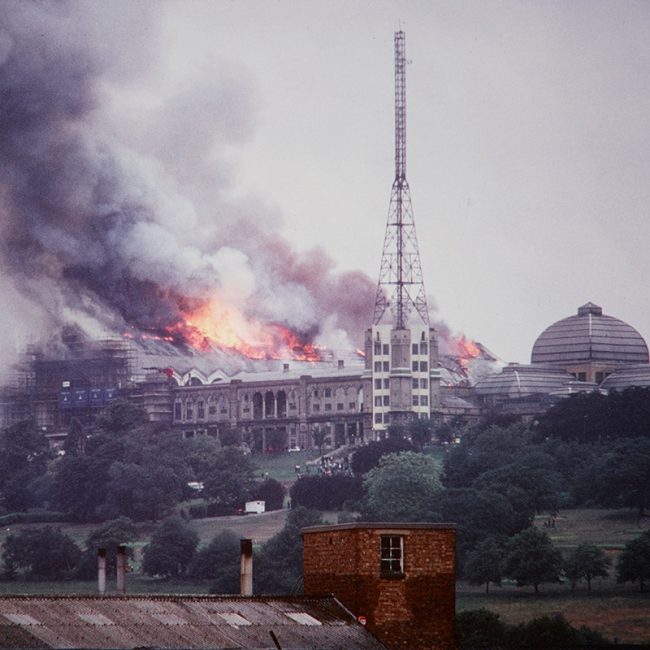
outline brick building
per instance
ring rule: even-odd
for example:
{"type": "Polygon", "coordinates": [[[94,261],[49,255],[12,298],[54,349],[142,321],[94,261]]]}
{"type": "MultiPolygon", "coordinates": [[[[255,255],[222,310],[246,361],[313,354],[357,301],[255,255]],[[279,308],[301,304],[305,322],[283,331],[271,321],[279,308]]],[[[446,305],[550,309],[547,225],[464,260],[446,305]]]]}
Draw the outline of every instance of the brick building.
{"type": "Polygon", "coordinates": [[[327,526],[319,526],[303,529],[304,555],[304,592],[309,596],[331,593],[347,607],[387,648],[407,650],[455,648],[455,527],[451,524],[352,523],[327,526]]]}

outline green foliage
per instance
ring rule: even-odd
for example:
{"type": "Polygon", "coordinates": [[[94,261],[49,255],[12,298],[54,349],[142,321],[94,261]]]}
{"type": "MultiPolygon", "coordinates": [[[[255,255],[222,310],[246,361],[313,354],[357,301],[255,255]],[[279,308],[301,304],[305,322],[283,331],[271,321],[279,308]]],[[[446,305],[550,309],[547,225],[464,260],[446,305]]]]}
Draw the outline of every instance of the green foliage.
{"type": "Polygon", "coordinates": [[[263,545],[260,553],[254,560],[254,590],[256,594],[296,594],[300,592],[303,572],[303,547],[301,537],[301,530],[305,527],[321,524],[322,520],[320,513],[303,507],[299,507],[290,511],[284,528],[276,535],[263,545]]]}
{"type": "Polygon", "coordinates": [[[611,561],[602,549],[593,544],[583,543],[574,549],[565,560],[564,565],[564,573],[571,583],[573,591],[577,582],[583,579],[587,581],[588,591],[591,591],[591,582],[594,577],[608,577],[608,569],[611,565],[611,561]]]}
{"type": "Polygon", "coordinates": [[[116,400],[104,409],[102,411],[96,419],[96,427],[105,434],[121,435],[149,425],[147,413],[141,408],[126,400],[116,400]]]}
{"type": "Polygon", "coordinates": [[[650,579],[650,531],[646,531],[638,537],[627,543],[619,557],[617,565],[617,579],[619,583],[639,581],[640,591],[643,592],[646,580],[650,579]]]}
{"type": "Polygon", "coordinates": [[[534,527],[530,527],[511,538],[506,547],[506,559],[504,569],[504,575],[516,580],[518,586],[532,585],[537,593],[540,584],[546,582],[559,582],[562,563],[562,557],[546,533],[534,527]]]}
{"type": "Polygon", "coordinates": [[[218,453],[214,458],[213,465],[204,478],[204,496],[209,499],[220,514],[227,514],[235,511],[238,507],[242,507],[255,484],[254,473],[256,468],[251,459],[237,448],[226,448],[218,453]]]}
{"type": "Polygon", "coordinates": [[[383,455],[405,451],[414,451],[413,444],[402,438],[388,438],[383,440],[372,442],[360,448],[353,454],[351,463],[353,472],[357,475],[363,475],[378,465],[380,459],[383,455]]]}
{"type": "Polygon", "coordinates": [[[418,450],[422,451],[424,446],[430,443],[433,435],[433,422],[429,419],[423,419],[417,418],[409,422],[406,428],[407,435],[418,450]]]}
{"type": "Polygon", "coordinates": [[[378,466],[368,472],[363,479],[363,488],[365,493],[364,514],[369,520],[405,522],[412,521],[439,521],[437,507],[442,487],[440,479],[440,471],[435,461],[429,456],[414,452],[400,452],[381,457],[378,466]]]}
{"type": "Polygon", "coordinates": [[[583,492],[591,493],[599,505],[615,507],[627,506],[637,509],[639,517],[643,516],[650,503],[650,437],[616,441],[609,451],[604,453],[602,457],[596,458],[585,473],[581,475],[582,487],[583,492]]]}
{"type": "Polygon", "coordinates": [[[299,506],[321,510],[341,510],[346,502],[360,500],[363,495],[361,477],[357,477],[335,474],[331,476],[303,476],[294,483],[290,491],[291,502],[294,507],[299,506]]]}
{"type": "Polygon", "coordinates": [[[81,555],[81,551],[72,539],[57,529],[50,527],[29,529],[7,536],[4,545],[3,558],[5,577],[14,578],[19,572],[24,574],[27,578],[50,580],[55,580],[72,577],[76,570],[81,555]]]}
{"type": "Polygon", "coordinates": [[[78,417],[73,417],[71,420],[68,434],[65,439],[63,445],[64,452],[69,455],[82,455],[85,453],[86,439],[87,437],[81,422],[78,417]]]}
{"type": "Polygon", "coordinates": [[[509,501],[500,494],[489,491],[479,491],[472,489],[449,489],[441,493],[439,501],[439,511],[443,520],[455,522],[457,529],[457,558],[459,569],[463,569],[464,560],[468,552],[472,550],[480,541],[490,536],[503,537],[508,537],[527,527],[531,523],[527,517],[522,518],[513,508],[509,501]]]}
{"type": "Polygon", "coordinates": [[[151,576],[170,577],[177,577],[184,574],[192,561],[198,542],[198,534],[178,517],[172,517],[165,520],[153,535],[150,543],[144,549],[142,568],[144,573],[151,576]]]}
{"type": "Polygon", "coordinates": [[[554,461],[552,457],[538,450],[532,450],[527,452],[522,451],[510,462],[499,467],[481,473],[473,483],[473,487],[482,490],[486,489],[503,494],[516,506],[518,512],[526,512],[529,517],[544,510],[555,510],[559,508],[560,502],[559,494],[563,484],[561,475],[553,469],[554,461]]]}
{"type": "Polygon", "coordinates": [[[456,617],[456,634],[459,648],[494,648],[504,646],[506,641],[508,626],[500,620],[499,615],[482,608],[458,613],[456,617]]]}
{"type": "Polygon", "coordinates": [[[584,628],[579,630],[570,625],[562,615],[546,616],[534,619],[528,622],[511,627],[508,632],[508,646],[519,648],[538,648],[543,649],[563,647],[580,647],[600,645],[609,645],[608,641],[597,632],[584,628]]]}
{"type": "Polygon", "coordinates": [[[313,429],[311,433],[313,442],[318,449],[320,454],[322,454],[322,449],[329,434],[329,430],[325,427],[320,426],[313,429]]]}
{"type": "Polygon", "coordinates": [[[586,442],[596,442],[621,438],[650,437],[650,388],[633,387],[621,392],[613,391],[606,396],[599,393],[578,393],[559,402],[540,418],[536,433],[537,439],[556,438],[586,442]]]}
{"type": "MultiPolygon", "coordinates": [[[[106,549],[107,573],[114,574],[116,570],[116,558],[118,546],[127,545],[135,541],[137,536],[135,525],[133,521],[125,516],[108,521],[98,528],[93,530],[88,536],[85,543],[85,550],[82,556],[76,576],[81,579],[94,579],[97,574],[97,551],[101,548],[106,549]]],[[[133,548],[127,547],[127,557],[134,558],[133,548]]]]}
{"type": "Polygon", "coordinates": [[[46,438],[38,428],[34,420],[26,420],[6,428],[0,432],[0,508],[6,512],[25,510],[37,505],[31,483],[40,476],[45,473],[50,456],[49,445],[46,438]]]}
{"type": "Polygon", "coordinates": [[[266,511],[278,510],[284,508],[284,499],[286,491],[282,484],[275,479],[269,478],[260,483],[257,483],[253,488],[249,496],[249,500],[260,500],[265,501],[265,507],[266,511]]]}
{"type": "Polygon", "coordinates": [[[585,627],[577,629],[570,625],[562,615],[540,617],[518,625],[508,625],[500,620],[499,615],[484,609],[460,612],[456,618],[456,630],[459,649],[484,648],[538,648],[542,649],[566,647],[591,647],[611,644],[608,640],[597,632],[585,627]]]}
{"type": "Polygon", "coordinates": [[[188,572],[190,576],[201,579],[210,579],[214,582],[209,592],[219,594],[238,594],[240,590],[240,537],[230,529],[226,529],[215,536],[208,545],[198,550],[195,555],[188,572]]]}
{"type": "MultiPolygon", "coordinates": [[[[175,433],[161,433],[140,425],[131,431],[120,429],[120,433],[98,433],[87,441],[84,454],[67,455],[57,461],[53,469],[52,501],[75,521],[94,521],[126,516],[136,520],[157,519],[171,511],[172,507],[182,499],[187,489],[187,483],[194,475],[189,463],[190,446],[175,433]]],[[[137,421],[137,412],[119,410],[114,419],[110,419],[111,426],[117,426],[114,420],[121,423],[137,421]]]]}
{"type": "Polygon", "coordinates": [[[464,566],[464,575],[469,584],[478,585],[486,584],[486,594],[489,594],[489,586],[490,582],[500,586],[503,572],[504,541],[493,536],[486,538],[477,544],[467,557],[464,566]]]}

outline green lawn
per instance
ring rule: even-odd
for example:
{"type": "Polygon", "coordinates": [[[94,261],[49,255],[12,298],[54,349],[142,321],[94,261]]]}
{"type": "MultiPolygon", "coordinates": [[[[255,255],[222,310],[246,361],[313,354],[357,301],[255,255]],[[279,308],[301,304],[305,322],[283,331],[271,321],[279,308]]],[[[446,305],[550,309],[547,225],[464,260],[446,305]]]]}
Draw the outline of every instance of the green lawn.
{"type": "Polygon", "coordinates": [[[296,465],[299,465],[302,473],[306,472],[306,462],[316,460],[319,456],[318,451],[303,451],[299,452],[274,454],[257,454],[253,457],[253,461],[258,468],[257,475],[262,478],[267,473],[269,477],[284,483],[296,481],[296,465]]]}
{"type": "Polygon", "coordinates": [[[514,625],[540,616],[563,614],[570,623],[576,627],[585,626],[595,629],[610,639],[617,639],[622,643],[650,643],[650,593],[640,593],[638,584],[617,584],[615,568],[617,558],[625,543],[650,527],[650,521],[638,519],[635,512],[627,510],[585,509],[560,511],[554,528],[544,528],[543,524],[547,517],[537,517],[536,524],[549,533],[555,545],[565,553],[583,542],[595,543],[604,548],[612,560],[609,578],[593,580],[591,593],[587,592],[585,583],[579,583],[574,594],[566,584],[541,584],[539,595],[535,595],[532,587],[519,588],[512,584],[505,584],[501,587],[490,586],[490,594],[486,596],[484,587],[474,587],[460,581],[457,586],[457,611],[486,608],[500,615],[501,619],[514,625]]]}

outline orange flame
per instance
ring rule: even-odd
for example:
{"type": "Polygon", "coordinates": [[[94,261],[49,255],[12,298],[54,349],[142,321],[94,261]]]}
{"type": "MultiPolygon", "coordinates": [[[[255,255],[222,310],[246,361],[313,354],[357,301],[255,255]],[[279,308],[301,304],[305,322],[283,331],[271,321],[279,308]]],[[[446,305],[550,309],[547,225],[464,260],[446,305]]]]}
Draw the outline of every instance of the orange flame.
{"type": "MultiPolygon", "coordinates": [[[[303,342],[296,333],[285,327],[274,323],[266,323],[247,317],[235,308],[221,304],[218,300],[214,299],[185,314],[183,319],[176,323],[165,327],[163,334],[142,333],[138,335],[143,339],[177,342],[181,341],[196,349],[207,351],[214,347],[225,349],[232,349],[251,359],[290,359],[305,361],[322,361],[321,348],[312,344],[303,342]]],[[[125,333],[127,337],[134,338],[133,333],[125,333]]]]}
{"type": "Polygon", "coordinates": [[[480,347],[473,341],[465,337],[465,335],[461,335],[458,337],[452,339],[451,343],[454,354],[458,356],[460,364],[463,368],[466,368],[469,360],[478,357],[481,353],[480,347]]]}

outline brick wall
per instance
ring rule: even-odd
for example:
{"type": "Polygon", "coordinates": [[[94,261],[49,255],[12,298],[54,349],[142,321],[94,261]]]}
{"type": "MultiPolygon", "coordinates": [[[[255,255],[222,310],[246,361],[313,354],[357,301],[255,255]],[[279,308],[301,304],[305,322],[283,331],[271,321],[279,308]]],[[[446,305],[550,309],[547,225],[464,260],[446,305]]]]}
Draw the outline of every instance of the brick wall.
{"type": "Polygon", "coordinates": [[[454,648],[455,596],[455,528],[446,524],[344,524],[336,526],[321,526],[303,530],[304,550],[304,586],[306,595],[334,594],[356,617],[365,617],[368,629],[389,648],[415,650],[421,648],[454,648]],[[385,534],[403,537],[404,573],[397,577],[382,577],[380,569],[380,537],[385,534]]]}

